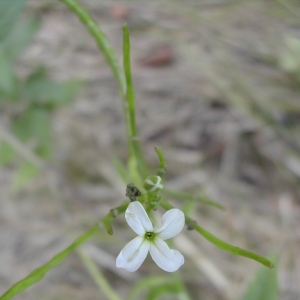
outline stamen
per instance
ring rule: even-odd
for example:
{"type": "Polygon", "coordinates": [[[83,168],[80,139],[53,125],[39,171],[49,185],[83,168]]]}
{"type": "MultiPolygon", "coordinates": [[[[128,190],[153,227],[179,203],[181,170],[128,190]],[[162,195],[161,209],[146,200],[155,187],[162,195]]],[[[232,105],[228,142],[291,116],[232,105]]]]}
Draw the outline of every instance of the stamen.
{"type": "Polygon", "coordinates": [[[146,232],[145,234],[145,238],[149,240],[152,240],[154,236],[154,233],[152,232],[146,232]]]}

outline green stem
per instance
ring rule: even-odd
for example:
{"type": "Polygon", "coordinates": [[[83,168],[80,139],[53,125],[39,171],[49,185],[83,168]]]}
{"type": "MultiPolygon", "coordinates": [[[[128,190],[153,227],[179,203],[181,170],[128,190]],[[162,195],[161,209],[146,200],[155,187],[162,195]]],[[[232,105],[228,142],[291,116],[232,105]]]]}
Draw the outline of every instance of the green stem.
{"type": "Polygon", "coordinates": [[[297,14],[297,10],[296,10],[290,5],[283,0],[278,0],[276,1],[280,4],[294,16],[298,18],[300,16],[297,14]]]}
{"type": "Polygon", "coordinates": [[[161,192],[162,194],[173,197],[186,200],[195,201],[211,206],[215,207],[221,210],[225,210],[225,207],[220,204],[217,202],[210,200],[206,199],[203,197],[198,197],[191,195],[187,193],[174,191],[166,189],[161,190],[161,192]]]}
{"type": "Polygon", "coordinates": [[[77,252],[83,263],[91,276],[99,288],[99,290],[103,292],[107,297],[108,299],[113,300],[119,300],[121,299],[114,291],[100,270],[95,264],[82,249],[78,249],[77,252]]]}
{"type": "Polygon", "coordinates": [[[59,264],[63,262],[69,254],[73,251],[99,230],[98,224],[91,228],[91,229],[80,236],[68,247],[64,250],[52,258],[49,262],[33,271],[27,276],[23,279],[14,284],[7,292],[0,297],[0,300],[8,300],[18,294],[22,292],[29,287],[42,280],[45,275],[49,271],[54,267],[59,264]]]}
{"type": "Polygon", "coordinates": [[[178,288],[180,292],[177,295],[178,299],[181,300],[191,300],[190,295],[189,295],[182,279],[180,275],[180,272],[175,272],[172,274],[177,283],[178,288]]]}
{"type": "Polygon", "coordinates": [[[83,7],[81,7],[77,0],[59,0],[67,6],[69,10],[76,14],[81,21],[86,27],[94,38],[99,48],[103,54],[107,63],[110,67],[117,81],[121,95],[124,95],[126,88],[125,83],[125,79],[117,58],[108,38],[106,36],[102,31],[95,20],[91,16],[83,7]]]}
{"type": "Polygon", "coordinates": [[[127,200],[126,202],[125,202],[119,206],[110,210],[110,212],[99,222],[99,226],[102,222],[103,223],[108,233],[108,234],[112,235],[113,233],[113,229],[111,225],[111,220],[117,216],[125,211],[129,203],[127,200]]]}
{"type": "Polygon", "coordinates": [[[86,10],[79,4],[77,0],[59,0],[67,6],[70,10],[76,14],[81,21],[87,28],[96,41],[99,48],[101,50],[117,81],[121,98],[122,98],[124,113],[126,121],[127,137],[130,155],[136,158],[140,175],[144,180],[147,176],[147,170],[140,143],[135,118],[135,106],[134,91],[131,78],[130,59],[130,48],[129,31],[126,25],[123,26],[124,42],[123,46],[124,66],[125,76],[120,66],[116,55],[112,48],[110,43],[107,37],[101,30],[96,22],[86,10]]]}
{"type": "Polygon", "coordinates": [[[128,299],[133,300],[131,299],[136,299],[143,290],[152,289],[150,288],[155,288],[155,286],[165,283],[169,283],[172,282],[172,278],[171,277],[161,276],[151,276],[153,277],[148,277],[139,281],[135,286],[131,289],[127,298],[128,299]]]}
{"type": "MultiPolygon", "coordinates": [[[[203,228],[196,224],[196,221],[185,215],[185,222],[188,227],[195,230],[199,233],[206,239],[219,248],[234,255],[246,257],[250,259],[254,260],[270,268],[274,267],[273,263],[271,262],[267,259],[259,255],[246,250],[240,248],[229,244],[221,240],[203,228]]],[[[162,207],[166,209],[167,210],[174,208],[173,206],[169,204],[166,200],[163,200],[159,203],[161,203],[162,207]]]]}
{"type": "Polygon", "coordinates": [[[132,156],[131,141],[130,143],[131,136],[130,117],[128,111],[128,106],[126,98],[126,82],[123,70],[121,68],[116,55],[107,37],[102,31],[97,23],[85,9],[79,4],[77,0],[59,0],[67,6],[72,12],[76,14],[81,21],[86,27],[90,33],[94,38],[107,63],[110,67],[115,78],[118,84],[119,92],[120,96],[122,100],[124,113],[126,122],[126,128],[129,152],[132,156]]]}
{"type": "Polygon", "coordinates": [[[165,158],[163,151],[157,147],[154,147],[154,149],[158,156],[159,160],[159,165],[157,173],[158,177],[159,176],[163,179],[165,174],[167,170],[165,158]]]}
{"type": "Polygon", "coordinates": [[[89,230],[78,237],[71,245],[61,252],[55,256],[48,262],[44,265],[38,268],[31,272],[28,276],[14,284],[7,292],[0,297],[0,300],[8,300],[27,289],[29,287],[42,280],[43,278],[52,268],[61,263],[65,260],[67,256],[82,244],[89,238],[99,230],[99,225],[104,224],[107,230],[109,234],[112,234],[112,228],[110,222],[111,219],[124,212],[128,206],[128,202],[126,202],[111,210],[98,224],[94,226],[89,230]],[[107,229],[111,229],[111,232],[107,229]]]}
{"type": "Polygon", "coordinates": [[[134,155],[137,161],[139,172],[142,179],[146,178],[148,173],[142,151],[137,128],[135,114],[135,97],[131,73],[130,47],[130,37],[129,30],[127,25],[123,25],[123,61],[126,83],[126,96],[130,125],[130,132],[129,130],[130,138],[130,143],[134,153],[134,155]]]}

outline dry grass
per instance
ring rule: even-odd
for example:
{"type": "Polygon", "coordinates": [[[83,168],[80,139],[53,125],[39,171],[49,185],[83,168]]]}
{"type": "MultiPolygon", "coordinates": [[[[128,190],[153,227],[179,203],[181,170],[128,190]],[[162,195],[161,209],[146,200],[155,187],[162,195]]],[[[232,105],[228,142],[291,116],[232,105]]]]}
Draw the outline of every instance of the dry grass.
{"type": "MultiPolygon", "coordinates": [[[[300,118],[299,84],[278,66],[285,36],[299,36],[300,23],[294,14],[300,13],[299,9],[291,11],[292,1],[250,1],[201,1],[182,6],[178,1],[131,1],[122,4],[129,10],[125,20],[131,29],[133,70],[137,104],[137,119],[146,159],[151,166],[157,165],[153,146],[160,146],[166,154],[168,169],[166,187],[197,193],[204,189],[210,198],[221,203],[228,209],[224,213],[200,205],[193,215],[203,227],[229,242],[265,255],[275,251],[279,256],[280,300],[295,300],[300,298],[299,282],[300,266],[299,248],[300,240],[299,198],[300,152],[298,147],[300,118]],[[138,62],[150,54],[152,47],[162,43],[171,44],[175,57],[174,63],[156,68],[144,66],[138,62]]],[[[53,117],[56,151],[52,165],[56,179],[54,188],[45,174],[19,194],[12,194],[9,187],[14,175],[13,168],[1,169],[0,178],[1,193],[0,230],[0,293],[65,247],[77,234],[103,216],[111,208],[123,200],[125,188],[109,160],[111,153],[125,160],[127,154],[124,123],[121,104],[112,74],[97,50],[94,42],[77,19],[61,5],[48,1],[31,0],[26,13],[37,14],[41,19],[41,29],[17,66],[19,74],[27,74],[34,66],[45,64],[55,79],[77,78],[87,82],[73,104],[58,111],[53,117]],[[60,199],[52,195],[57,189],[60,199]]],[[[255,262],[223,253],[192,232],[178,238],[177,243],[188,259],[181,273],[194,299],[239,299],[259,266],[255,262]]],[[[103,299],[75,254],[54,270],[40,283],[16,299],[78,299],[103,299]]],[[[85,248],[121,295],[125,295],[132,283],[147,274],[163,274],[149,261],[135,274],[125,275],[114,267],[114,258],[132,234],[123,228],[124,223],[121,216],[115,223],[115,235],[110,237],[102,233],[85,248]]],[[[119,5],[112,1],[100,2],[86,0],[81,2],[90,10],[119,53],[121,49],[121,25],[124,20],[112,15],[112,9],[119,5]]],[[[180,207],[182,203],[173,201],[180,207]]]]}

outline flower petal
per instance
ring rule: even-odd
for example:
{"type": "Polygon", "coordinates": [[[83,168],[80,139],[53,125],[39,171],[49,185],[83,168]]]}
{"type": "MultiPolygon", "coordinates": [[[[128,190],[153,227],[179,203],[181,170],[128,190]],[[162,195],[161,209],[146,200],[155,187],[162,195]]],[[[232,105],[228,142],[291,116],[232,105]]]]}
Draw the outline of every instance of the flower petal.
{"type": "Polygon", "coordinates": [[[180,233],[184,226],[185,220],[184,214],[181,210],[177,209],[171,209],[164,214],[162,218],[162,226],[154,229],[154,232],[160,234],[157,236],[163,240],[165,240],[173,237],[180,233]]]}
{"type": "Polygon", "coordinates": [[[127,244],[125,246],[121,251],[116,260],[116,266],[119,268],[123,268],[129,272],[133,272],[137,270],[141,265],[147,256],[150,245],[149,241],[143,239],[142,237],[138,236],[131,241],[127,244]]]}
{"type": "Polygon", "coordinates": [[[184,263],[184,258],[181,253],[176,250],[170,249],[166,242],[165,242],[159,238],[156,238],[155,242],[150,244],[150,254],[152,258],[160,268],[168,272],[173,272],[178,270],[180,266],[184,263]]]}
{"type": "Polygon", "coordinates": [[[125,213],[125,218],[128,224],[138,235],[142,236],[147,232],[152,232],[153,230],[153,226],[144,208],[140,202],[136,201],[134,201],[129,204],[127,209],[125,213]]]}

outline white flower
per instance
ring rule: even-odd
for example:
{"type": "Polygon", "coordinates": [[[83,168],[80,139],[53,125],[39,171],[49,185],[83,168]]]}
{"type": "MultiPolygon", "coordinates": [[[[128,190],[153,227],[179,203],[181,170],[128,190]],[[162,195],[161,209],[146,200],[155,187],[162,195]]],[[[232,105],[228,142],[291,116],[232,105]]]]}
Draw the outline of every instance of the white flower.
{"type": "Polygon", "coordinates": [[[185,218],[183,212],[178,209],[171,209],[164,214],[162,218],[162,227],[154,228],[144,208],[140,202],[134,201],[129,204],[125,214],[125,218],[128,224],[138,235],[123,248],[116,260],[116,266],[119,268],[123,268],[130,272],[136,271],[141,265],[145,259],[149,251],[152,258],[160,268],[168,272],[175,272],[184,262],[184,258],[181,253],[176,250],[170,249],[166,242],[164,241],[177,235],[184,228],[185,218]]]}

